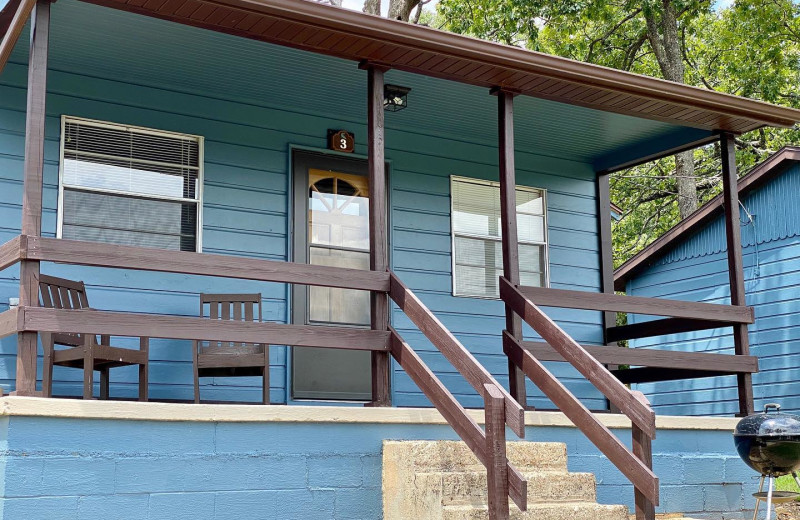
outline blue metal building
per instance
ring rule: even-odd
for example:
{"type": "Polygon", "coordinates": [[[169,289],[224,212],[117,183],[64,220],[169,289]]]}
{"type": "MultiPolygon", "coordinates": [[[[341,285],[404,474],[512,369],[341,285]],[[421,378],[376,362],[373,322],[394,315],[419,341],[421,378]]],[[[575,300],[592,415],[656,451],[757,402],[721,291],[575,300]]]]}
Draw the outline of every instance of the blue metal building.
{"type": "MultiPolygon", "coordinates": [[[[755,307],[756,321],[749,329],[750,353],[758,357],[760,372],[752,376],[757,409],[769,402],[778,402],[787,410],[800,411],[800,326],[800,300],[797,292],[800,281],[800,208],[795,197],[800,187],[800,148],[786,147],[755,167],[739,181],[741,232],[747,305],[755,307]]],[[[615,275],[616,288],[630,295],[710,302],[725,302],[730,297],[726,256],[725,229],[721,213],[721,198],[717,197],[618,269],[615,275]]],[[[648,396],[658,413],[678,415],[713,415],[730,414],[736,410],[736,382],[733,376],[636,385],[648,396]]],[[[632,348],[652,348],[658,341],[659,347],[679,351],[733,353],[732,340],[728,329],[713,329],[652,339],[638,339],[631,342],[632,348]]],[[[641,317],[632,316],[634,322],[641,317]]]]}

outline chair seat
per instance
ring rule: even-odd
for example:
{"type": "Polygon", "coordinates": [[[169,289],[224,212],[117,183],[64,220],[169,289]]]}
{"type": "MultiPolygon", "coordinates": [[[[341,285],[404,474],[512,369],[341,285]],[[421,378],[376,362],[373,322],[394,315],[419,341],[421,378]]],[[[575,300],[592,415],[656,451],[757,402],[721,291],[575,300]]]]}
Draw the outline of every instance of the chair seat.
{"type": "Polygon", "coordinates": [[[263,368],[265,365],[265,354],[263,353],[248,354],[216,353],[202,353],[198,354],[198,368],[201,370],[211,368],[237,368],[254,367],[263,368]]]}
{"type": "Polygon", "coordinates": [[[253,354],[263,355],[265,351],[265,346],[261,344],[229,345],[223,345],[221,346],[199,346],[198,351],[199,355],[234,355],[239,356],[253,354]]]}
{"type": "MultiPolygon", "coordinates": [[[[109,368],[132,365],[146,365],[148,360],[147,352],[123,348],[95,344],[91,346],[93,351],[94,365],[95,370],[102,368],[109,368]]],[[[83,368],[84,364],[84,347],[80,346],[59,350],[55,350],[53,354],[53,365],[79,368],[83,368]]]]}

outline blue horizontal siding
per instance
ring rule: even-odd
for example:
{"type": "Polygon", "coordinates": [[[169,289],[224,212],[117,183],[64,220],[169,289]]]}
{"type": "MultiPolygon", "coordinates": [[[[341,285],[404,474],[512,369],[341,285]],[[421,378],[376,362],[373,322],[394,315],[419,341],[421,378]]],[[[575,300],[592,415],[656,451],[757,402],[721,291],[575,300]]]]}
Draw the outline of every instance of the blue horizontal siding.
{"type": "MultiPolygon", "coordinates": [[[[800,411],[800,353],[796,346],[800,340],[800,301],[797,297],[800,280],[800,212],[795,200],[800,184],[800,166],[796,165],[742,199],[742,226],[743,256],[747,305],[754,306],[756,322],[748,328],[751,354],[759,357],[760,372],[752,376],[757,409],[767,402],[780,402],[785,410],[800,411]]],[[[628,282],[628,293],[632,295],[720,303],[730,303],[723,219],[719,217],[691,237],[675,245],[667,254],[628,282]]],[[[729,376],[686,381],[643,384],[637,387],[648,395],[658,413],[682,415],[706,415],[729,414],[739,411],[735,377],[729,376]]],[[[633,347],[733,354],[733,340],[729,328],[632,341],[633,347]]],[[[634,316],[632,322],[642,321],[642,317],[634,316]]]]}
{"type": "MultiPolygon", "coordinates": [[[[64,114],[205,136],[203,243],[204,252],[283,261],[290,260],[290,147],[324,148],[327,128],[347,128],[355,133],[357,154],[366,154],[366,81],[353,64],[320,56],[307,59],[315,64],[283,59],[288,54],[306,59],[305,54],[184,27],[175,42],[167,42],[151,60],[131,60],[124,75],[114,69],[130,55],[124,46],[103,48],[104,61],[89,57],[77,65],[67,48],[85,45],[79,31],[65,22],[85,12],[97,13],[97,8],[67,0],[54,6],[54,48],[48,78],[42,234],[54,237],[56,228],[60,117],[64,114]],[[232,74],[228,63],[250,60],[255,70],[280,61],[276,77],[264,78],[270,99],[230,90],[220,79],[232,74]],[[228,56],[228,60],[205,60],[202,70],[170,60],[188,39],[209,53],[228,56]],[[332,83],[340,87],[336,105],[316,106],[332,83]],[[192,84],[176,82],[176,71],[182,71],[192,84]]],[[[390,165],[391,267],[502,382],[507,383],[507,368],[499,337],[505,322],[501,302],[451,296],[450,174],[495,180],[498,170],[496,144],[482,139],[487,127],[493,130],[494,119],[479,120],[458,114],[438,118],[436,132],[426,126],[435,91],[453,84],[424,78],[431,91],[416,87],[420,77],[391,71],[392,80],[415,85],[415,105],[398,114],[387,114],[386,155],[390,165]]],[[[590,163],[539,155],[534,147],[517,150],[518,183],[547,189],[552,286],[597,291],[600,285],[594,173],[590,163]]],[[[86,281],[92,306],[110,310],[196,316],[200,292],[262,292],[265,320],[285,323],[290,310],[287,285],[203,277],[43,264],[43,272],[86,281]]],[[[24,45],[18,47],[0,78],[0,241],[20,233],[26,72],[24,45]]],[[[191,399],[193,390],[189,341],[152,340],[151,396],[163,399],[191,399]]],[[[393,309],[392,322],[467,406],[482,406],[481,399],[397,309],[393,309]]],[[[222,400],[260,400],[260,379],[204,379],[203,398],[222,400]]],[[[552,310],[552,316],[581,342],[598,343],[602,339],[599,313],[552,310]]],[[[272,402],[287,402],[289,349],[278,346],[271,349],[272,402]]],[[[604,401],[575,371],[554,363],[553,369],[590,407],[604,407],[604,401]]],[[[394,367],[394,400],[399,407],[429,404],[398,366],[394,367]]],[[[13,388],[15,338],[0,341],[0,385],[13,388]]],[[[134,397],[137,378],[134,369],[121,368],[112,372],[112,395],[134,397]]],[[[80,394],[80,371],[55,368],[56,394],[80,394]]],[[[18,295],[18,272],[14,267],[0,274],[0,309],[7,308],[8,298],[18,295]]],[[[103,10],[103,15],[120,19],[122,32],[131,24],[148,28],[161,22],[103,10]]],[[[552,406],[531,386],[531,404],[552,406]]],[[[484,92],[489,107],[494,100],[484,92]]]]}

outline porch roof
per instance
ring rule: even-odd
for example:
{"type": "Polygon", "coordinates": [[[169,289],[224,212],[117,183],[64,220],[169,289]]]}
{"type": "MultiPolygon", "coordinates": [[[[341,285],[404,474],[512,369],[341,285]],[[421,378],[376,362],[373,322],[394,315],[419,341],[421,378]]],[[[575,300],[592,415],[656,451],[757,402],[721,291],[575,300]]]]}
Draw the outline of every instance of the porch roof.
{"type": "MultiPolygon", "coordinates": [[[[172,70],[180,68],[196,91],[199,85],[219,84],[219,76],[209,71],[209,61],[233,73],[225,76],[231,92],[260,104],[282,98],[285,103],[308,110],[331,110],[320,106],[319,80],[314,86],[294,83],[290,89],[275,83],[274,70],[289,66],[323,77],[329,91],[358,93],[366,87],[358,70],[342,68],[342,63],[372,61],[394,69],[388,80],[414,88],[409,113],[387,122],[387,127],[426,133],[435,136],[454,132],[449,116],[457,113],[464,140],[485,144],[496,142],[496,104],[488,95],[488,88],[501,87],[522,93],[516,104],[516,151],[588,163],[598,172],[612,171],[715,141],[720,130],[738,133],[766,126],[789,126],[800,120],[800,111],[494,43],[304,0],[86,0],[58,2],[54,7],[51,66],[61,70],[100,69],[112,77],[136,75],[132,69],[148,70],[147,81],[158,77],[161,84],[184,87],[185,78],[175,78],[169,67],[156,68],[171,60],[172,70]],[[255,40],[235,47],[227,37],[210,39],[191,28],[166,23],[162,20],[255,40]],[[284,47],[282,52],[260,53],[256,40],[284,47]],[[120,13],[87,5],[94,4],[150,17],[147,22],[120,13]]],[[[335,118],[352,119],[364,109],[359,95],[337,100],[335,118]]],[[[0,14],[0,27],[9,20],[20,0],[11,0],[0,14]]],[[[13,61],[25,63],[26,45],[18,45],[13,61]]]]}
{"type": "Polygon", "coordinates": [[[221,32],[357,61],[368,60],[397,69],[488,88],[501,87],[534,97],[707,130],[722,130],[739,133],[765,126],[790,126],[800,120],[800,111],[761,102],[504,45],[304,0],[85,0],[93,3],[221,32]]]}

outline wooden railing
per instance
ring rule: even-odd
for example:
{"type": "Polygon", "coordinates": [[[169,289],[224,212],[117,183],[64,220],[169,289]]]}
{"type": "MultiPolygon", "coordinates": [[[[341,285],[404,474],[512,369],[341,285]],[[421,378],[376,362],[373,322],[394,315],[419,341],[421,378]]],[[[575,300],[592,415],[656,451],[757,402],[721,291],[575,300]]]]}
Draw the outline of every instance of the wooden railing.
{"type": "Polygon", "coordinates": [[[393,272],[390,276],[390,297],[428,339],[450,362],[472,386],[482,396],[485,384],[494,384],[500,388],[504,399],[506,423],[519,438],[524,438],[524,408],[518,403],[509,394],[458,340],[454,337],[425,305],[408,289],[393,272]]]}
{"type": "Polygon", "coordinates": [[[392,328],[390,341],[392,354],[395,359],[452,427],[487,470],[489,510],[491,520],[507,520],[509,513],[508,497],[524,512],[527,508],[527,482],[521,474],[506,458],[505,441],[506,409],[506,392],[498,383],[486,383],[482,389],[485,406],[485,433],[452,394],[424,363],[413,349],[392,328]]]}
{"type": "Polygon", "coordinates": [[[636,515],[638,520],[652,520],[659,500],[659,480],[652,471],[651,443],[655,435],[655,415],[643,395],[632,392],[533,303],[520,289],[501,276],[500,281],[500,298],[542,337],[546,342],[598,389],[632,421],[633,452],[629,449],[590,411],[536,358],[512,335],[504,330],[503,343],[505,353],[543,392],[632,483],[635,490],[636,515]]]}
{"type": "MultiPolygon", "coordinates": [[[[635,324],[607,328],[606,340],[611,343],[626,339],[635,339],[754,323],[754,312],[752,307],[636,297],[604,293],[596,293],[521,286],[515,286],[516,290],[526,298],[540,306],[662,316],[662,318],[635,324]]],[[[652,349],[623,349],[611,346],[584,346],[583,348],[603,365],[628,365],[640,368],[617,370],[612,372],[622,383],[640,383],[725,375],[751,374],[759,371],[757,356],[690,352],[677,352],[652,349]]],[[[566,361],[559,352],[546,343],[522,342],[522,346],[541,361],[566,361]]]]}
{"type": "Polygon", "coordinates": [[[485,432],[394,329],[379,330],[344,327],[208,320],[204,318],[102,311],[69,310],[22,306],[0,313],[0,338],[15,333],[82,333],[119,336],[142,336],[171,339],[281,344],[299,346],[389,352],[439,411],[487,470],[490,519],[498,520],[508,519],[509,497],[522,510],[527,509],[527,483],[519,471],[508,462],[505,449],[505,425],[524,439],[524,410],[474,357],[393,273],[350,269],[187,252],[176,252],[145,248],[27,236],[21,235],[0,246],[0,271],[22,260],[31,260],[100,267],[117,268],[365,290],[389,295],[485,400],[485,432]]]}

